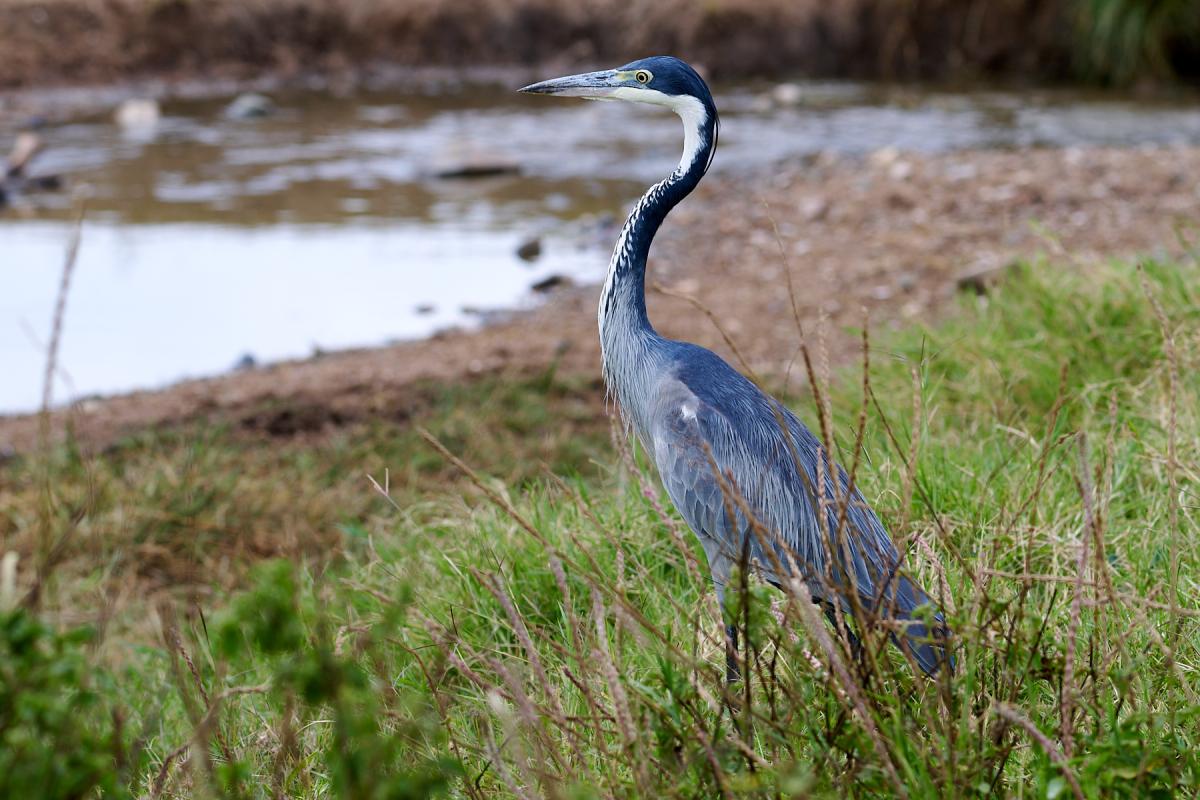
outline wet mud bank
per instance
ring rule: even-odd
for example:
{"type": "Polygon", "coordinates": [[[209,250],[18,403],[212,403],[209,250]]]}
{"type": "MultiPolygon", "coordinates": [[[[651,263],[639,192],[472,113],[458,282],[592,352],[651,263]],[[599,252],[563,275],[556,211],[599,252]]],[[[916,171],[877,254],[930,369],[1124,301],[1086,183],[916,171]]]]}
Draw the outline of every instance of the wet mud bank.
{"type": "MultiPolygon", "coordinates": [[[[774,384],[796,387],[797,317],[810,336],[819,331],[832,363],[853,360],[858,341],[850,331],[868,318],[872,326],[928,324],[945,312],[960,291],[978,292],[1003,277],[1015,260],[1047,256],[1037,269],[1086,269],[1088,264],[1117,257],[1195,257],[1190,233],[1200,224],[1200,148],[1182,146],[1131,149],[1085,148],[921,154],[888,149],[857,157],[824,155],[771,171],[711,177],[671,216],[656,243],[649,274],[651,318],[663,334],[708,345],[737,363],[722,334],[692,300],[710,308],[754,371],[774,384]]],[[[428,393],[420,388],[490,376],[526,376],[554,368],[565,374],[598,376],[599,358],[595,329],[596,286],[557,290],[541,307],[474,332],[448,332],[430,339],[295,361],[108,399],[86,399],[52,415],[60,434],[68,424],[85,447],[100,447],[139,429],[208,420],[275,435],[309,434],[358,420],[401,418],[428,393]],[[261,422],[295,418],[315,421],[298,426],[261,422]]],[[[0,452],[24,452],[37,443],[38,419],[27,416],[0,418],[0,452]]]]}

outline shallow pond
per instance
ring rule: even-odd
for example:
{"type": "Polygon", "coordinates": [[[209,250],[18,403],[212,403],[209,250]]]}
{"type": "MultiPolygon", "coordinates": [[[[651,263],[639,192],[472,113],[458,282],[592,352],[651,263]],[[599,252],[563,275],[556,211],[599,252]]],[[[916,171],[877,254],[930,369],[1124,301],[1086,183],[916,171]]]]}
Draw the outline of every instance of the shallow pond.
{"type": "MultiPolygon", "coordinates": [[[[44,129],[47,150],[34,164],[34,174],[60,173],[90,189],[89,213],[66,319],[55,400],[148,387],[250,364],[427,335],[444,327],[477,325],[489,312],[529,304],[532,284],[557,274],[582,282],[600,278],[619,217],[645,184],[672,169],[681,143],[677,120],[648,108],[523,97],[499,88],[478,86],[434,93],[379,91],[339,97],[324,93],[277,94],[275,114],[241,121],[225,117],[226,100],[167,101],[155,125],[122,130],[108,112],[44,129]],[[517,173],[472,179],[435,177],[449,168],[480,163],[516,166],[517,173]],[[537,238],[542,252],[532,261],[517,256],[518,247],[537,238]]],[[[714,171],[746,171],[825,150],[857,155],[887,146],[921,151],[1047,145],[1200,143],[1200,111],[1187,104],[1149,106],[1119,99],[994,92],[947,94],[846,84],[796,84],[797,90],[771,93],[770,87],[733,87],[717,92],[723,127],[714,171]]],[[[29,194],[0,216],[0,359],[0,413],[30,410],[39,403],[44,352],[71,216],[69,195],[29,194]]],[[[0,124],[0,142],[9,142],[14,130],[0,124]]]]}

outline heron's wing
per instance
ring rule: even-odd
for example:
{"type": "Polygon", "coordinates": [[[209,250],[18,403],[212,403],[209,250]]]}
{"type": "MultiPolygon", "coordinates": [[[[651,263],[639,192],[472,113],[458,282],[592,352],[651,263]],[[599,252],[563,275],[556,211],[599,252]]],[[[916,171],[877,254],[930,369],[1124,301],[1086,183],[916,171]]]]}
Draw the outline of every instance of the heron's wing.
{"type": "Polygon", "coordinates": [[[897,561],[897,554],[879,521],[855,491],[839,536],[837,503],[832,489],[835,471],[845,492],[848,482],[844,473],[826,460],[823,476],[818,468],[819,442],[795,416],[728,367],[744,384],[731,383],[725,375],[716,385],[738,387],[738,393],[706,398],[677,376],[665,378],[657,389],[647,442],[671,499],[705,546],[715,578],[719,582],[746,552],[770,578],[778,581],[780,564],[787,575],[796,570],[817,597],[828,596],[827,586],[841,587],[851,571],[859,592],[868,597],[897,561]],[[820,525],[815,500],[819,484],[825,486],[827,528],[820,525]],[[829,561],[829,542],[845,541],[839,558],[829,561]],[[761,523],[756,534],[748,515],[761,523]]]}

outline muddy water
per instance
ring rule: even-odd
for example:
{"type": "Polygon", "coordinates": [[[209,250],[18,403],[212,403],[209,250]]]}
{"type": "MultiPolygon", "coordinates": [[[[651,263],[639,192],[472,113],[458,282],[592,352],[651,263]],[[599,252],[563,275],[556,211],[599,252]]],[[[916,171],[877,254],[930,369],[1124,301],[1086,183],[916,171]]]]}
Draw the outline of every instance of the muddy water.
{"type": "MultiPolygon", "coordinates": [[[[429,95],[375,92],[349,97],[309,94],[280,95],[275,113],[263,119],[231,120],[223,114],[227,100],[166,102],[157,125],[123,131],[107,112],[52,126],[43,132],[48,147],[33,173],[62,173],[72,184],[89,186],[89,216],[68,310],[56,399],[158,386],[179,379],[328,350],[423,336],[447,327],[478,324],[490,312],[535,302],[530,286],[555,274],[586,282],[601,277],[617,218],[645,183],[670,171],[679,149],[678,121],[647,108],[520,97],[498,89],[474,88],[429,95]],[[440,170],[480,162],[517,166],[519,173],[474,179],[439,178],[440,170]],[[531,262],[517,256],[517,248],[533,238],[541,242],[541,255],[531,262]]],[[[746,171],[826,150],[859,155],[885,146],[922,150],[1034,146],[1200,144],[1200,112],[1188,104],[1148,106],[1118,99],[994,93],[955,95],[838,84],[803,84],[795,92],[748,86],[720,92],[721,144],[714,171],[746,171]]],[[[43,352],[70,217],[70,199],[65,193],[26,195],[0,216],[0,412],[28,410],[38,403],[43,352]]],[[[12,125],[0,128],[0,143],[10,140],[12,125]]]]}

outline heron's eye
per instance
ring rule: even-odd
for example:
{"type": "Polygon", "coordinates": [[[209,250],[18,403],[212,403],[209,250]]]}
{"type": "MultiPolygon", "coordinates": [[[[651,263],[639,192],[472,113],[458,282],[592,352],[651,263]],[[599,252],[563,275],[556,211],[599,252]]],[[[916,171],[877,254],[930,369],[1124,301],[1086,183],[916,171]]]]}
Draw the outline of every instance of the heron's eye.
{"type": "Polygon", "coordinates": [[[652,78],[651,72],[644,70],[637,70],[634,76],[636,81],[642,84],[648,84],[652,78]]]}

